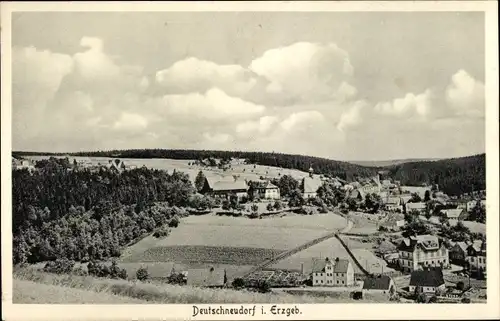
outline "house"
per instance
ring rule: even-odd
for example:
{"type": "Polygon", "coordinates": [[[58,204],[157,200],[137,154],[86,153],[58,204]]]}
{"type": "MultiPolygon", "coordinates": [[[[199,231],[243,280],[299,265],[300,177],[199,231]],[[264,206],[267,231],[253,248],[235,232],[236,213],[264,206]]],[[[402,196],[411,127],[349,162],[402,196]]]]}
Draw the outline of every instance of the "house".
{"type": "Polygon", "coordinates": [[[388,197],[385,203],[385,208],[387,211],[391,211],[398,212],[396,211],[402,212],[403,210],[400,197],[388,197]]]}
{"type": "Polygon", "coordinates": [[[393,295],[396,291],[396,287],[394,281],[389,276],[385,275],[374,276],[368,277],[364,280],[362,289],[363,295],[370,294],[384,294],[388,296],[393,295]]]}
{"type": "Polygon", "coordinates": [[[447,267],[449,264],[449,257],[448,250],[443,242],[435,236],[431,235],[420,235],[402,239],[398,247],[399,258],[398,263],[403,271],[409,271],[409,272],[431,266],[436,267],[447,267]]]}
{"type": "Polygon", "coordinates": [[[234,195],[240,200],[248,196],[248,186],[246,182],[242,180],[238,180],[232,177],[230,178],[227,177],[220,180],[214,180],[216,179],[206,177],[204,185],[201,191],[202,194],[207,194],[217,198],[227,199],[234,195]]]}
{"type": "Polygon", "coordinates": [[[459,265],[464,265],[464,264],[467,260],[467,249],[469,245],[465,242],[456,242],[449,250],[449,258],[450,262],[459,265]]]}
{"type": "Polygon", "coordinates": [[[406,205],[412,198],[412,196],[410,195],[401,195],[401,197],[400,197],[402,205],[406,205]]]}
{"type": "Polygon", "coordinates": [[[460,220],[464,220],[467,216],[467,214],[466,210],[457,208],[458,209],[445,209],[441,210],[441,213],[449,219],[460,220]]]}
{"type": "Polygon", "coordinates": [[[406,212],[408,213],[412,211],[416,211],[421,214],[425,213],[426,208],[426,204],[423,202],[417,202],[415,203],[406,203],[405,208],[406,206],[406,212]]]}
{"type": "Polygon", "coordinates": [[[271,199],[275,200],[280,199],[280,192],[279,188],[275,185],[268,181],[251,181],[249,184],[251,192],[252,193],[254,198],[267,199],[271,199]]]}
{"type": "Polygon", "coordinates": [[[466,208],[467,212],[471,212],[472,210],[476,205],[478,201],[476,200],[469,200],[471,201],[467,201],[466,206],[466,208]]]}
{"type": "Polygon", "coordinates": [[[187,285],[199,287],[223,287],[227,282],[227,277],[225,269],[219,268],[209,267],[211,268],[199,269],[189,269],[187,272],[187,285]]]}
{"type": "Polygon", "coordinates": [[[481,240],[477,240],[470,244],[467,248],[467,261],[469,265],[471,273],[475,274],[482,277],[486,277],[486,242],[481,240]]]}
{"type": "Polygon", "coordinates": [[[322,182],[320,178],[316,177],[314,177],[312,168],[310,168],[309,171],[309,176],[303,178],[302,183],[302,189],[303,197],[306,199],[312,198],[316,198],[317,194],[317,190],[322,186],[322,182]]]}
{"type": "Polygon", "coordinates": [[[427,268],[423,270],[416,270],[412,272],[409,285],[409,293],[421,293],[436,294],[436,292],[443,291],[446,289],[443,274],[441,268],[427,268]]]}
{"type": "Polygon", "coordinates": [[[337,258],[333,261],[328,258],[324,259],[319,258],[313,258],[312,267],[312,280],[313,286],[340,286],[345,287],[354,285],[354,269],[352,265],[349,260],[341,259],[337,258]]]}

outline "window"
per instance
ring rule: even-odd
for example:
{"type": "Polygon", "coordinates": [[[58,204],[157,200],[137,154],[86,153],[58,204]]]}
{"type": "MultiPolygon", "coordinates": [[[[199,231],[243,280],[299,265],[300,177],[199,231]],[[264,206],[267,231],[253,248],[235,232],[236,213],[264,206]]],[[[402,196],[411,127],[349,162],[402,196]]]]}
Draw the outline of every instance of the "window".
{"type": "Polygon", "coordinates": [[[339,281],[337,279],[337,284],[339,284],[339,281]]]}
{"type": "Polygon", "coordinates": [[[344,281],[341,281],[342,284],[344,284],[344,281]]]}
{"type": "Polygon", "coordinates": [[[318,283],[320,281],[316,280],[315,279],[315,283],[318,283]]]}
{"type": "Polygon", "coordinates": [[[321,280],[321,283],[323,283],[323,280],[321,280]]]}

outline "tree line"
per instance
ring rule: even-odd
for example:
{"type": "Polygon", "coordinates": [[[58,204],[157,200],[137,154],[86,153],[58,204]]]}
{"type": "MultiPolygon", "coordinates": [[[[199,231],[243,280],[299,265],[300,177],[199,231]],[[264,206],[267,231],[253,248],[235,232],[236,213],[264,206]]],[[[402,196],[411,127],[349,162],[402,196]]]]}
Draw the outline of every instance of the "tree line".
{"type": "Polygon", "coordinates": [[[14,263],[34,263],[63,257],[75,261],[99,260],[119,256],[122,248],[140,237],[165,225],[176,226],[180,217],[188,214],[182,207],[190,205],[195,190],[186,174],[178,172],[169,173],[145,168],[136,169],[120,173],[107,170],[92,171],[87,169],[69,170],[63,160],[51,159],[36,171],[30,174],[27,170],[13,170],[12,175],[14,263]]]}

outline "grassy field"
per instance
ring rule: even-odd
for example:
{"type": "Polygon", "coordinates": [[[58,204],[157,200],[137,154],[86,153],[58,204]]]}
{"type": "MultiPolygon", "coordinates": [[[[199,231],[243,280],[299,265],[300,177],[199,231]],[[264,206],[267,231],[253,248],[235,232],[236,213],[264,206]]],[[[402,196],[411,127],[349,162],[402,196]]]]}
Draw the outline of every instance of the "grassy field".
{"type": "Polygon", "coordinates": [[[143,304],[148,302],[146,301],[123,296],[119,296],[114,294],[102,292],[97,293],[92,291],[88,291],[81,289],[38,283],[26,280],[19,280],[13,279],[13,295],[12,302],[15,304],[143,304]]]}
{"type": "MultiPolygon", "coordinates": [[[[171,171],[175,170],[184,172],[188,174],[193,181],[197,174],[201,169],[207,177],[218,177],[234,175],[238,175],[243,179],[259,179],[261,176],[271,178],[279,178],[280,176],[289,175],[297,179],[301,179],[309,174],[298,170],[280,168],[276,167],[256,165],[236,164],[232,164],[230,169],[225,171],[217,168],[210,168],[193,165],[188,165],[194,161],[191,160],[157,159],[137,159],[119,158],[127,165],[134,165],[138,167],[146,166],[148,168],[171,171]]],[[[70,156],[70,160],[75,159],[78,161],[83,159],[88,160],[94,165],[102,164],[106,164],[113,158],[101,157],[78,157],[70,156]]],[[[50,156],[29,156],[28,158],[35,160],[46,159],[50,156]]]]}
{"type": "Polygon", "coordinates": [[[229,279],[248,271],[250,267],[284,251],[293,248],[325,234],[330,231],[346,226],[346,220],[338,215],[330,214],[321,214],[309,216],[291,214],[284,217],[274,217],[259,219],[238,218],[210,215],[185,217],[181,219],[181,224],[171,232],[169,236],[163,239],[157,239],[149,236],[125,250],[120,263],[132,276],[141,265],[152,269],[151,275],[163,275],[171,270],[174,262],[178,270],[213,266],[225,268],[229,279]]]}
{"type": "Polygon", "coordinates": [[[24,269],[14,272],[14,291],[15,303],[70,303],[64,298],[68,297],[78,301],[73,303],[89,303],[90,297],[94,296],[96,302],[105,295],[112,300],[98,303],[136,303],[129,301],[119,301],[117,297],[126,300],[139,300],[137,303],[160,304],[231,303],[326,303],[355,302],[348,299],[341,300],[329,297],[297,296],[281,293],[269,293],[265,294],[245,291],[239,291],[228,289],[213,289],[171,285],[96,278],[87,276],[59,275],[49,274],[29,269],[24,269]],[[75,295],[81,294],[83,298],[79,300],[75,295]],[[42,294],[51,292],[50,295],[45,296],[42,294]]]}

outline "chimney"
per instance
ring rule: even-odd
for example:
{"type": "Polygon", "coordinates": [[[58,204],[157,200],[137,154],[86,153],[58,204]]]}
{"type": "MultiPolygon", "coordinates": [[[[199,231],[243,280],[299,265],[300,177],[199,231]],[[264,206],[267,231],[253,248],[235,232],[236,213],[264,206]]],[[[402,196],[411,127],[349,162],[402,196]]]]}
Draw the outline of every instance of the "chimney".
{"type": "Polygon", "coordinates": [[[304,263],[301,263],[301,275],[304,275],[304,263]]]}

